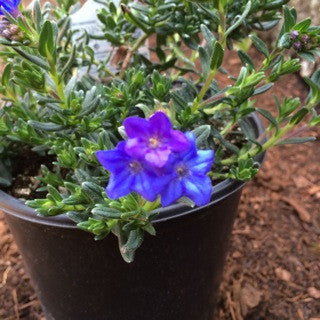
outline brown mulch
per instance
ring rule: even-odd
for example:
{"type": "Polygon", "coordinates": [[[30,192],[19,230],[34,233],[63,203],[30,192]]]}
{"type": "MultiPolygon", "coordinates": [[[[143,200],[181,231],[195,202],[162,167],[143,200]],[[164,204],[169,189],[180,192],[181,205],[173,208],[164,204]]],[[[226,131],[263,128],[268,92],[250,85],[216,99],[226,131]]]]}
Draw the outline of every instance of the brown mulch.
{"type": "MultiPolygon", "coordinates": [[[[303,145],[282,146],[270,151],[260,173],[244,190],[238,214],[234,227],[218,304],[217,319],[222,320],[320,320],[320,217],[319,213],[320,195],[320,128],[308,132],[318,138],[316,142],[303,145]]],[[[1,213],[0,214],[0,320],[19,319],[43,319],[41,308],[26,274],[20,256],[1,213]]],[[[268,107],[270,111],[274,108],[273,94],[277,94],[280,98],[287,96],[299,96],[304,100],[308,91],[298,76],[284,77],[281,83],[258,99],[261,106],[268,107]]],[[[228,69],[238,70],[239,62],[232,54],[228,62],[228,69]]]]}

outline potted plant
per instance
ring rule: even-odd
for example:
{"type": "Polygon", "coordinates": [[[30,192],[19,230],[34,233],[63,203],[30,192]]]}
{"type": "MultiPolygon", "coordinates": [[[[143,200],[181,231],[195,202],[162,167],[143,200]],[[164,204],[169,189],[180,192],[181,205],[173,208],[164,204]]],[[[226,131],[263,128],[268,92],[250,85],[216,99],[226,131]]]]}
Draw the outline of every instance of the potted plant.
{"type": "Polygon", "coordinates": [[[253,178],[258,171],[266,149],[278,145],[311,141],[312,137],[301,137],[301,120],[305,123],[304,128],[320,124],[320,118],[315,109],[320,99],[319,72],[304,80],[312,88],[306,103],[291,96],[275,103],[278,112],[274,114],[255,105],[254,96],[267,92],[284,75],[299,71],[301,59],[313,60],[318,53],[320,28],[311,26],[310,18],[298,23],[296,11],[286,6],[287,0],[245,1],[121,1],[118,7],[111,1],[98,1],[103,7],[97,14],[99,30],[89,31],[73,24],[77,0],[59,0],[57,6],[35,2],[31,11],[18,7],[19,1],[1,1],[1,56],[5,64],[1,79],[0,140],[0,183],[6,192],[0,192],[0,208],[4,211],[11,230],[19,247],[48,319],[212,319],[215,301],[229,236],[244,182],[253,178]],[[235,49],[243,65],[238,75],[230,75],[222,65],[225,51],[235,49]],[[269,30],[278,24],[283,15],[283,24],[272,51],[257,35],[256,31],[269,30]],[[257,66],[243,48],[250,42],[262,53],[263,59],[257,66]],[[111,50],[98,58],[92,43],[108,43],[111,50]],[[228,76],[229,85],[222,88],[218,85],[217,74],[228,76]],[[267,124],[264,130],[257,115],[263,117],[267,124]],[[11,196],[27,199],[26,204],[11,196]],[[149,43],[150,51],[140,50],[149,43]],[[289,52],[295,52],[297,58],[291,58],[289,52]]]}

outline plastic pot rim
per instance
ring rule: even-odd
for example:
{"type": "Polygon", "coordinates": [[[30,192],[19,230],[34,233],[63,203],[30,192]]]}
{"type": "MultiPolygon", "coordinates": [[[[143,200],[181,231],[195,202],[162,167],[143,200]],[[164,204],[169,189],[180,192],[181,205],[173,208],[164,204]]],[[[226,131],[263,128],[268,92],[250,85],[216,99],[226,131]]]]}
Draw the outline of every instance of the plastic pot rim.
{"type": "MultiPolygon", "coordinates": [[[[46,225],[48,226],[72,229],[78,229],[75,222],[73,221],[65,215],[60,215],[49,217],[45,217],[37,214],[35,210],[26,206],[24,202],[13,197],[0,190],[0,210],[15,217],[32,223],[46,225]]],[[[192,208],[182,204],[176,204],[163,208],[157,209],[158,216],[153,221],[154,224],[164,222],[172,219],[176,219],[184,216],[190,214],[200,213],[204,209],[213,205],[219,202],[236,192],[244,186],[247,182],[235,180],[227,179],[213,186],[213,191],[211,201],[205,206],[192,208]]],[[[254,113],[247,118],[247,120],[256,132],[257,136],[259,136],[264,132],[264,128],[259,117],[254,113]]],[[[261,153],[254,159],[261,164],[265,157],[265,153],[261,153]]]]}

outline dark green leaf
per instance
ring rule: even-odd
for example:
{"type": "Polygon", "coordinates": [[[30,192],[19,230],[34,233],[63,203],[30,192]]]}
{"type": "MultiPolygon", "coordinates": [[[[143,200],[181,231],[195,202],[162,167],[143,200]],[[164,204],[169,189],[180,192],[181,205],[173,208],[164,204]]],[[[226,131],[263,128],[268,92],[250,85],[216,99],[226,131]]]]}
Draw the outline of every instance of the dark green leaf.
{"type": "Polygon", "coordinates": [[[203,125],[194,129],[192,132],[195,135],[196,139],[196,144],[198,148],[202,146],[205,146],[211,130],[210,125],[203,125]]]}
{"type": "Polygon", "coordinates": [[[270,54],[268,49],[266,45],[260,38],[253,34],[250,34],[249,36],[253,42],[254,46],[262,53],[267,57],[269,57],[270,54]]]}
{"type": "Polygon", "coordinates": [[[216,41],[214,45],[214,48],[212,57],[210,65],[211,70],[217,70],[221,65],[223,60],[224,54],[224,50],[221,44],[217,41],[216,41]]]}
{"type": "Polygon", "coordinates": [[[247,54],[243,51],[242,50],[238,50],[238,55],[244,66],[248,66],[251,67],[252,70],[255,70],[255,66],[253,62],[249,56],[248,54],[247,54]]]}
{"type": "Polygon", "coordinates": [[[303,108],[301,109],[295,113],[291,119],[290,120],[290,124],[295,125],[299,123],[305,116],[307,113],[308,115],[309,110],[307,108],[303,108]]]}
{"type": "Polygon", "coordinates": [[[309,142],[315,141],[317,139],[314,137],[297,137],[295,138],[285,139],[280,141],[275,144],[278,145],[293,144],[297,144],[309,142]]]}

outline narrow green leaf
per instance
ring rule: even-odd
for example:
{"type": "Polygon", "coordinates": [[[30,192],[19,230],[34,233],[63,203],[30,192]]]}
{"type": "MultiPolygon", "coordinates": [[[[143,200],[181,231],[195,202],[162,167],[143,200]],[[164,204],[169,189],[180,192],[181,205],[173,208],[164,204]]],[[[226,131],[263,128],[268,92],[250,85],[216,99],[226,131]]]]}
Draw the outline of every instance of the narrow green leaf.
{"type": "Polygon", "coordinates": [[[196,144],[198,148],[202,146],[206,145],[207,140],[210,134],[211,129],[210,125],[203,125],[198,127],[193,130],[192,131],[196,138],[196,144]]]}
{"type": "Polygon", "coordinates": [[[257,49],[258,50],[267,57],[269,57],[270,54],[268,49],[266,45],[260,38],[253,34],[250,34],[249,36],[253,42],[254,45],[257,49]]]}
{"type": "Polygon", "coordinates": [[[305,76],[304,81],[308,84],[311,89],[311,90],[308,96],[308,103],[310,103],[313,105],[317,104],[319,102],[320,98],[320,85],[312,79],[315,79],[319,74],[320,76],[320,70],[319,72],[317,71],[311,79],[306,77],[305,76]]]}
{"type": "Polygon", "coordinates": [[[114,208],[112,208],[99,204],[99,205],[92,209],[92,213],[96,215],[100,216],[104,218],[111,219],[120,219],[121,217],[122,212],[114,208]]]}
{"type": "Polygon", "coordinates": [[[64,129],[64,127],[63,125],[49,122],[40,122],[32,120],[29,120],[28,123],[31,126],[35,129],[42,131],[44,131],[51,132],[60,130],[64,129]]]}
{"type": "Polygon", "coordinates": [[[47,20],[42,27],[39,40],[39,45],[38,49],[40,54],[44,57],[53,57],[54,50],[55,45],[54,34],[52,24],[51,22],[47,20]]]}
{"type": "Polygon", "coordinates": [[[290,124],[295,125],[299,123],[305,116],[307,113],[308,115],[309,110],[307,108],[303,108],[301,109],[295,113],[291,119],[290,120],[290,124]]]}
{"type": "Polygon", "coordinates": [[[254,95],[252,96],[257,95],[264,93],[269,90],[273,87],[273,83],[270,83],[266,84],[260,87],[256,88],[253,94],[254,95]]]}
{"type": "Polygon", "coordinates": [[[26,52],[14,47],[14,50],[18,53],[23,57],[33,63],[46,70],[48,70],[50,69],[46,61],[39,57],[34,55],[32,55],[26,52]]]}
{"type": "Polygon", "coordinates": [[[210,58],[207,52],[204,48],[200,46],[199,49],[199,56],[201,63],[203,76],[206,78],[210,70],[210,58]]]}
{"type": "Polygon", "coordinates": [[[75,59],[77,47],[76,45],[73,45],[71,53],[68,60],[63,68],[61,72],[61,77],[62,77],[70,70],[73,65],[75,61],[75,59]]]}
{"type": "Polygon", "coordinates": [[[274,127],[278,128],[278,123],[276,119],[274,118],[270,112],[264,109],[258,108],[256,108],[257,112],[258,112],[271,123],[274,127]]]}
{"type": "Polygon", "coordinates": [[[303,59],[312,63],[315,63],[315,58],[313,54],[309,52],[299,52],[299,54],[298,52],[299,56],[303,58],[303,59]]]}
{"type": "Polygon", "coordinates": [[[251,67],[252,70],[255,70],[255,67],[254,63],[251,59],[248,54],[241,50],[238,50],[238,55],[240,59],[244,66],[247,66],[251,67]]]}
{"type": "Polygon", "coordinates": [[[286,6],[283,6],[284,22],[284,31],[287,32],[291,31],[295,24],[295,18],[292,14],[290,9],[286,6]]]}
{"type": "Polygon", "coordinates": [[[212,57],[210,66],[211,70],[217,70],[221,65],[223,61],[224,54],[224,50],[221,44],[217,41],[216,41],[214,45],[214,48],[212,57]]]}
{"type": "Polygon", "coordinates": [[[249,13],[252,5],[252,1],[250,0],[249,0],[246,5],[241,16],[228,28],[225,34],[226,38],[229,35],[242,24],[249,13]]]}
{"type": "Polygon", "coordinates": [[[310,26],[311,24],[311,20],[310,18],[306,18],[306,19],[300,22],[294,26],[294,29],[300,32],[301,33],[306,32],[310,26]]]}
{"type": "Polygon", "coordinates": [[[285,139],[280,141],[275,144],[277,145],[294,144],[299,144],[309,142],[315,141],[317,139],[314,137],[297,137],[295,138],[285,139]]]}
{"type": "Polygon", "coordinates": [[[33,18],[35,22],[36,20],[37,31],[40,32],[41,28],[42,16],[40,4],[39,0],[36,0],[34,3],[33,9],[32,14],[33,12],[33,18]]]}

